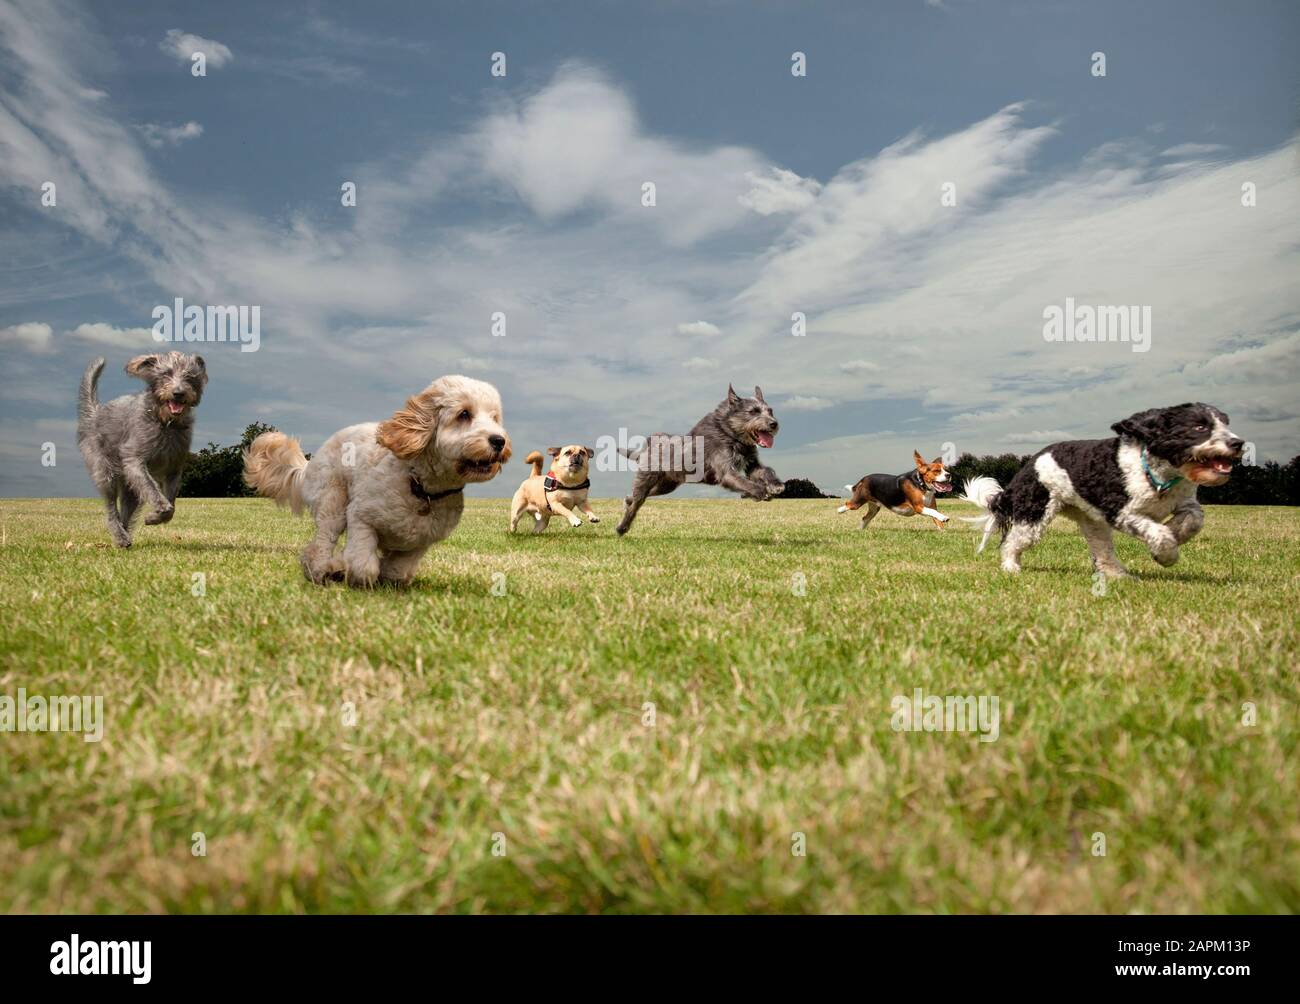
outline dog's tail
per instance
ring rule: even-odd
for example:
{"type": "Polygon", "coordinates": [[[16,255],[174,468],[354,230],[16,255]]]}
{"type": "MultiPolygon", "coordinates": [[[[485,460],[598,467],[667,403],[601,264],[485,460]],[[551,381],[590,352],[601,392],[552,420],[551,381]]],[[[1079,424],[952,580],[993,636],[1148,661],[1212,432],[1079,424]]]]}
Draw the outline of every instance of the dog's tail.
{"type": "Polygon", "coordinates": [[[304,504],[302,489],[303,478],[308,462],[297,440],[282,433],[273,431],[262,434],[252,441],[243,457],[245,483],[260,495],[273,499],[279,505],[287,505],[295,515],[301,514],[304,504]]]}
{"type": "Polygon", "coordinates": [[[986,515],[971,517],[959,517],[964,521],[978,524],[982,524],[983,536],[977,548],[977,554],[983,551],[989,538],[999,523],[999,518],[992,510],[994,500],[1003,490],[994,478],[986,476],[979,476],[966,481],[959,499],[972,503],[986,511],[986,515]]]}
{"type": "Polygon", "coordinates": [[[78,444],[89,434],[91,422],[98,407],[97,384],[105,364],[105,359],[101,357],[94,360],[87,368],[83,375],[79,389],[77,438],[78,444]]]}
{"type": "Polygon", "coordinates": [[[544,461],[542,453],[538,451],[533,451],[525,458],[525,462],[532,465],[532,476],[537,477],[541,475],[544,461]]]}
{"type": "MultiPolygon", "coordinates": [[[[838,515],[851,510],[848,504],[840,505],[836,510],[838,515]]],[[[844,485],[845,489],[849,492],[851,497],[855,487],[854,485],[844,485]]]]}
{"type": "Polygon", "coordinates": [[[616,451],[628,459],[636,463],[645,451],[645,447],[641,447],[634,450],[630,450],[619,446],[616,451]]]}

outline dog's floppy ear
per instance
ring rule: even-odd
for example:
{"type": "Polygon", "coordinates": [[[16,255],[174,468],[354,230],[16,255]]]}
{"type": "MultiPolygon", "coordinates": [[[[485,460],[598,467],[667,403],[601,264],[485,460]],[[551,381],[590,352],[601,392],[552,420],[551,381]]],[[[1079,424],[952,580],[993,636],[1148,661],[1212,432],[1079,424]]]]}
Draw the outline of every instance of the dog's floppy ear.
{"type": "Polygon", "coordinates": [[[589,460],[594,457],[594,451],[592,448],[583,446],[582,448],[586,454],[589,460]]]}
{"type": "Polygon", "coordinates": [[[154,354],[148,354],[135,357],[128,362],[124,368],[127,374],[144,379],[148,379],[148,374],[156,367],[160,358],[154,354]]]}
{"type": "Polygon", "coordinates": [[[561,451],[559,447],[549,447],[546,452],[552,457],[558,457],[561,451]]]}
{"type": "Polygon", "coordinates": [[[193,357],[194,365],[196,366],[203,385],[206,385],[208,378],[205,361],[202,356],[195,354],[193,357]]]}
{"type": "Polygon", "coordinates": [[[760,387],[756,385],[754,389],[754,395],[757,400],[765,404],[766,402],[760,387]]]}
{"type": "Polygon", "coordinates": [[[928,466],[923,458],[918,452],[914,450],[913,454],[915,462],[918,468],[922,468],[928,466]]]}
{"type": "Polygon", "coordinates": [[[1116,423],[1111,426],[1112,430],[1122,436],[1126,436],[1141,442],[1150,442],[1158,435],[1164,426],[1165,410],[1156,408],[1136,413],[1128,418],[1116,423]]]}
{"type": "Polygon", "coordinates": [[[727,397],[727,402],[733,405],[739,401],[739,397],[734,390],[733,386],[729,383],[727,397]]]}
{"type": "Polygon", "coordinates": [[[439,412],[446,403],[447,390],[446,377],[434,382],[421,392],[408,398],[405,406],[379,425],[376,431],[376,441],[402,459],[412,459],[428,448],[436,430],[439,412]]]}

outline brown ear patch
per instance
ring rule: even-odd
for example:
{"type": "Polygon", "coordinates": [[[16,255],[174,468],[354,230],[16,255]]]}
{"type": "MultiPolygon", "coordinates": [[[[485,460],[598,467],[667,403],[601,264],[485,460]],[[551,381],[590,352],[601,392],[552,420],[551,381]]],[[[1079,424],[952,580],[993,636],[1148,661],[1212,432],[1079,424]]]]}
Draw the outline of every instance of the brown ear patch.
{"type": "Polygon", "coordinates": [[[549,455],[552,457],[558,457],[561,451],[561,449],[557,447],[551,447],[547,449],[548,456],[549,455]]]}
{"type": "Polygon", "coordinates": [[[148,372],[156,367],[160,358],[154,354],[146,354],[131,359],[124,367],[126,373],[132,376],[145,377],[148,372]]]}
{"type": "Polygon", "coordinates": [[[387,420],[379,424],[376,433],[376,441],[402,459],[411,459],[423,452],[428,446],[432,438],[437,416],[437,394],[432,387],[407,399],[406,405],[387,420]]]}

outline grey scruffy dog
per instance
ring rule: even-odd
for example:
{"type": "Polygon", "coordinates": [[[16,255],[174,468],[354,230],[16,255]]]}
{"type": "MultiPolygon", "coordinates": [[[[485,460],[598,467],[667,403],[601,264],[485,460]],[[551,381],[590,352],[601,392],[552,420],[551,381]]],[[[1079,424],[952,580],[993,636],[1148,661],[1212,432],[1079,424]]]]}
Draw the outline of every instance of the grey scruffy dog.
{"type": "Polygon", "coordinates": [[[758,458],[758,448],[771,448],[780,426],[759,387],[755,387],[753,397],[740,397],[729,384],[727,398],[694,426],[686,440],[663,433],[653,433],[643,448],[634,452],[620,451],[638,464],[631,494],[625,498],[625,511],[616,531],[620,536],[627,532],[647,497],[671,493],[688,480],[723,487],[757,501],[763,501],[781,493],[784,485],[774,472],[761,464],[758,458]]]}
{"type": "Polygon", "coordinates": [[[124,395],[101,405],[97,399],[96,387],[106,361],[102,357],[92,362],[83,375],[79,396],[77,441],[92,479],[105,500],[108,529],[117,547],[131,546],[131,523],[138,507],[146,502],[154,511],[143,521],[150,526],[170,521],[181,477],[191,444],[194,414],[208,379],[204,360],[199,356],[173,351],[139,356],[127,363],[124,371],[145,381],[149,387],[136,395],[124,395]]]}

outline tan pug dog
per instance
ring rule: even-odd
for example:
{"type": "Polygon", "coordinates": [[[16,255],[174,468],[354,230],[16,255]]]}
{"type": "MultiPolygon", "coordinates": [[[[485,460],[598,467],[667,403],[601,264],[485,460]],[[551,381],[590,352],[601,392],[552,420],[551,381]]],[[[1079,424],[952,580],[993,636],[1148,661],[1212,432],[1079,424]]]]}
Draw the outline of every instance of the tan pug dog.
{"type": "Polygon", "coordinates": [[[593,524],[601,520],[591,509],[587,500],[590,483],[588,476],[589,462],[595,451],[580,445],[569,445],[561,448],[550,447],[547,452],[553,459],[550,473],[542,477],[543,455],[535,450],[524,459],[533,467],[532,475],[521,484],[513,499],[510,526],[510,532],[514,532],[520,519],[525,512],[531,512],[534,518],[534,533],[539,533],[546,529],[552,515],[558,515],[568,520],[572,527],[582,526],[582,521],[573,510],[578,509],[586,515],[593,524]]]}

